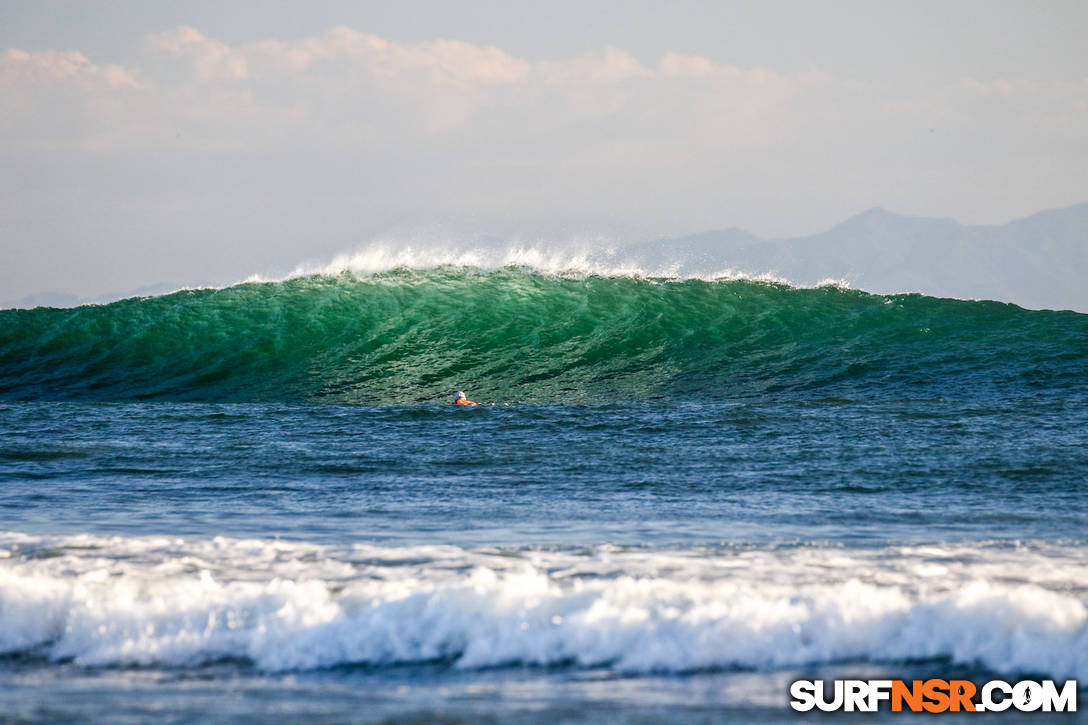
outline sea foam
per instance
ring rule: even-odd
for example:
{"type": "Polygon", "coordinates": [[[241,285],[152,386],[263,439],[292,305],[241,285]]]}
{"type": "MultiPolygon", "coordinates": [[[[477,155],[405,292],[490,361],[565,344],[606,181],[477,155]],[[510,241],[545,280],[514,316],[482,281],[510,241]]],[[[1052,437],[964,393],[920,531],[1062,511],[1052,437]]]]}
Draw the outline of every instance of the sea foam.
{"type": "Polygon", "coordinates": [[[33,654],[90,666],[139,665],[192,666],[224,658],[241,658],[266,671],[301,670],[351,664],[378,666],[441,661],[458,668],[562,664],[638,673],[741,667],[759,670],[845,661],[899,661],[939,657],[1004,673],[1044,673],[1049,676],[1088,678],[1088,612],[1082,583],[1088,580],[1088,548],[1078,544],[974,544],[851,550],[816,546],[749,548],[618,549],[606,546],[583,551],[438,547],[322,546],[301,542],[224,539],[190,541],[164,538],[44,537],[0,534],[0,652],[33,654]]]}
{"type": "MultiPolygon", "coordinates": [[[[619,278],[720,281],[725,280],[747,280],[786,285],[793,285],[790,280],[771,271],[752,272],[735,269],[713,261],[678,256],[664,260],[651,258],[604,238],[568,240],[564,242],[510,242],[485,244],[433,239],[411,240],[376,240],[326,261],[300,264],[285,274],[254,274],[241,281],[248,283],[281,282],[286,280],[318,276],[332,277],[348,274],[364,279],[393,270],[431,270],[444,267],[491,271],[509,268],[520,268],[541,274],[565,277],[593,276],[619,278]]],[[[848,281],[828,278],[815,285],[849,287],[848,281]]]]}

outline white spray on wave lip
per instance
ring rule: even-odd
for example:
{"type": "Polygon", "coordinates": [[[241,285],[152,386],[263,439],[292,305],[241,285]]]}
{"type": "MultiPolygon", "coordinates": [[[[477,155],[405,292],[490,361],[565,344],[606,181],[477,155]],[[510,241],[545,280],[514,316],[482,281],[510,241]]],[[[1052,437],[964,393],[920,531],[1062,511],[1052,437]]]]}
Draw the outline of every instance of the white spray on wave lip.
{"type": "MultiPolygon", "coordinates": [[[[770,271],[758,272],[742,271],[711,261],[676,258],[665,261],[652,261],[639,251],[631,251],[614,240],[601,237],[577,237],[562,241],[537,240],[533,241],[477,242],[420,235],[403,239],[381,238],[367,243],[352,251],[339,254],[326,262],[313,262],[299,265],[286,274],[249,276],[243,282],[278,282],[301,277],[349,274],[362,278],[399,269],[426,270],[447,267],[492,271],[511,267],[524,268],[541,274],[566,277],[583,277],[590,276],[677,280],[698,279],[707,281],[728,280],[748,280],[777,284],[792,285],[791,281],[770,271]]],[[[848,286],[844,280],[824,280],[816,286],[848,286]]]]}

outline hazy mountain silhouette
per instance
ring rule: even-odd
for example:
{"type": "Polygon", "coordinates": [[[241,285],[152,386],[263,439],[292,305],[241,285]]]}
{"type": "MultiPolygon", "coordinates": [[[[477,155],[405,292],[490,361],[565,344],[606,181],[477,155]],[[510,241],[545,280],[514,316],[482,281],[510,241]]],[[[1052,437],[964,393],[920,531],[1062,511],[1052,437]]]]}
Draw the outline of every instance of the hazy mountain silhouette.
{"type": "Polygon", "coordinates": [[[811,285],[830,279],[847,281],[853,287],[880,293],[915,291],[934,296],[1009,301],[1028,308],[1088,310],[1088,202],[1061,209],[1046,211],[1000,226],[963,225],[953,219],[904,216],[877,208],[859,214],[826,231],[807,236],[766,241],[737,228],[651,242],[633,250],[648,266],[668,264],[669,260],[686,259],[686,269],[726,269],[755,274],[774,274],[801,285],[811,285]]]}
{"type": "MultiPolygon", "coordinates": [[[[652,270],[665,268],[677,274],[700,274],[728,270],[756,275],[769,274],[806,287],[828,280],[843,280],[853,287],[877,293],[918,292],[933,296],[1007,301],[1029,308],[1088,310],[1088,203],[1046,211],[999,226],[964,225],[952,219],[904,216],[874,207],[823,232],[807,236],[766,240],[736,227],[633,245],[623,250],[621,256],[652,270]]],[[[182,286],[175,284],[155,284],[125,292],[109,293],[90,298],[61,293],[43,293],[4,303],[0,307],[71,306],[167,293],[182,286]]],[[[494,246],[503,240],[491,239],[494,246]]]]}
{"type": "Polygon", "coordinates": [[[21,298],[0,303],[0,308],[20,308],[27,309],[37,307],[52,307],[63,308],[74,307],[86,304],[102,304],[126,298],[154,296],[165,294],[180,289],[181,285],[166,283],[158,283],[123,292],[108,292],[92,297],[82,297],[68,293],[56,292],[45,292],[26,296],[21,298]]]}

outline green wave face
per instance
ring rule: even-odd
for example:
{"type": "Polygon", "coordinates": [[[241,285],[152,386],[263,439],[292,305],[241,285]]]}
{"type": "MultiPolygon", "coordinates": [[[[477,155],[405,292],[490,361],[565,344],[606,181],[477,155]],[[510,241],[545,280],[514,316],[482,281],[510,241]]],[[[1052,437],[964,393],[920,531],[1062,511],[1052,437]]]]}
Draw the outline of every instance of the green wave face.
{"type": "Polygon", "coordinates": [[[765,394],[798,394],[808,397],[886,395],[909,397],[1084,390],[1088,374],[1088,315],[1066,312],[1028,311],[1003,303],[944,300],[915,295],[880,296],[836,288],[801,289],[750,281],[669,281],[619,277],[560,278],[513,267],[488,273],[459,267],[424,271],[401,270],[368,277],[314,277],[197,291],[74,309],[0,310],[0,399],[264,401],[352,403],[445,402],[458,389],[481,401],[542,403],[669,399],[721,400],[765,394]]]}

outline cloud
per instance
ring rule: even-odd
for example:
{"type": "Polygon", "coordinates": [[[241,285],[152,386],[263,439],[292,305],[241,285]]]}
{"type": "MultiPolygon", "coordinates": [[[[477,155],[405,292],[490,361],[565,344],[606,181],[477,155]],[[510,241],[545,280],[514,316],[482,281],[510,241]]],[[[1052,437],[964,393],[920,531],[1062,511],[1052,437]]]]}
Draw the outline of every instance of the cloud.
{"type": "MultiPolygon", "coordinates": [[[[544,60],[522,57],[501,48],[445,38],[405,44],[343,26],[315,36],[229,44],[187,25],[149,35],[137,54],[122,65],[104,64],[78,51],[8,49],[0,58],[0,152],[44,148],[103,152],[188,165],[176,179],[198,179],[208,188],[290,188],[289,200],[302,185],[332,210],[346,208],[368,224],[469,211],[485,221],[517,219],[528,228],[565,223],[568,214],[587,230],[654,218],[688,229],[728,222],[744,225],[748,209],[785,206],[834,215],[874,204],[893,205],[898,197],[930,198],[937,179],[950,178],[945,194],[1014,194],[1001,179],[1080,178],[1071,159],[1088,159],[1088,81],[983,81],[952,79],[925,86],[864,82],[815,70],[749,67],[679,50],[641,59],[617,46],[570,58],[544,60]]],[[[158,171],[148,171],[148,185],[159,183],[158,171]]]]}
{"type": "Polygon", "coordinates": [[[716,63],[706,57],[667,52],[660,61],[660,73],[667,78],[692,80],[740,82],[755,86],[787,81],[783,75],[765,69],[743,69],[734,65],[716,63]]]}
{"type": "MultiPolygon", "coordinates": [[[[252,146],[298,132],[301,124],[310,124],[315,138],[328,142],[447,134],[476,120],[490,132],[502,125],[541,129],[612,122],[625,113],[635,123],[660,123],[660,104],[653,99],[667,99],[671,113],[687,113],[688,126],[729,131],[735,143],[743,143],[746,134],[766,136],[766,113],[788,101],[792,92],[812,85],[807,77],[720,64],[703,57],[670,53],[649,68],[623,49],[607,46],[601,52],[564,60],[530,61],[495,47],[448,39],[402,44],[346,27],[333,27],[323,35],[291,40],[268,39],[235,46],[209,37],[196,28],[181,26],[145,37],[150,55],[142,65],[142,83],[128,67],[95,64],[79,52],[8,50],[4,58],[0,77],[15,94],[32,95],[45,77],[54,87],[53,96],[63,96],[62,86],[145,91],[128,99],[127,112],[151,139],[178,134],[210,144],[252,146]]],[[[72,113],[96,114],[95,101],[74,102],[72,113]]],[[[607,134],[609,129],[588,127],[586,134],[607,134]]],[[[100,132],[92,143],[104,143],[100,132]]]]}
{"type": "MultiPolygon", "coordinates": [[[[313,148],[348,149],[427,142],[457,135],[464,146],[431,149],[453,157],[490,143],[504,146],[529,163],[546,165],[573,153],[606,164],[633,151],[721,161],[806,140],[837,140],[845,130],[861,140],[870,129],[955,122],[963,126],[1005,122],[963,109],[953,91],[907,94],[814,71],[791,73],[724,63],[699,55],[670,51],[648,66],[617,46],[571,59],[539,61],[518,57],[497,47],[449,39],[403,44],[347,27],[334,27],[321,35],[290,40],[268,39],[233,46],[193,28],[181,26],[146,36],[146,55],[128,66],[97,64],[79,51],[8,49],[0,59],[0,77],[10,124],[20,126],[20,139],[58,134],[53,142],[91,146],[156,144],[168,136],[209,149],[313,148]],[[86,123],[58,124],[45,117],[63,107],[66,116],[86,123]]],[[[957,85],[959,93],[980,103],[1005,103],[1020,118],[1045,117],[1071,134],[1082,119],[1088,83],[966,80],[957,85]]]]}
{"type": "Polygon", "coordinates": [[[148,84],[133,70],[120,65],[95,63],[81,52],[52,50],[34,51],[13,48],[0,53],[0,149],[30,150],[44,148],[87,148],[124,143],[123,135],[128,129],[127,117],[139,104],[133,99],[146,91],[148,84]]]}
{"type": "Polygon", "coordinates": [[[536,63],[534,70],[546,83],[558,85],[609,84],[620,83],[631,79],[652,77],[653,73],[644,67],[632,56],[624,50],[609,46],[599,55],[586,56],[566,61],[536,63]]]}
{"type": "Polygon", "coordinates": [[[416,44],[399,44],[345,27],[334,27],[325,35],[291,42],[266,40],[239,49],[249,64],[261,69],[262,76],[310,74],[315,75],[366,75],[378,79],[426,82],[441,85],[450,84],[465,87],[477,84],[510,83],[523,80],[529,72],[530,64],[492,46],[482,46],[455,40],[439,40],[416,44]]]}
{"type": "Polygon", "coordinates": [[[1088,78],[1077,81],[1059,80],[1017,79],[1001,78],[983,81],[972,78],[965,78],[961,83],[961,87],[970,93],[984,97],[1034,97],[1044,94],[1083,94],[1088,93],[1088,78]]]}
{"type": "Polygon", "coordinates": [[[999,117],[1005,119],[1005,124],[1020,133],[1034,136],[1033,143],[1043,143],[1057,139],[1088,139],[1088,78],[1069,80],[1000,78],[984,81],[968,78],[961,81],[960,88],[974,115],[992,118],[999,117]]]}
{"type": "Polygon", "coordinates": [[[187,59],[197,75],[202,80],[241,80],[249,77],[248,61],[243,53],[224,43],[210,39],[194,28],[184,26],[180,26],[172,30],[150,35],[147,39],[149,46],[162,52],[187,59]]]}
{"type": "Polygon", "coordinates": [[[110,89],[135,88],[139,86],[133,72],[119,65],[99,65],[92,62],[82,53],[75,51],[61,51],[51,50],[31,52],[19,49],[7,49],[0,59],[0,84],[8,88],[33,86],[53,86],[61,84],[70,84],[89,89],[110,89]]]}

